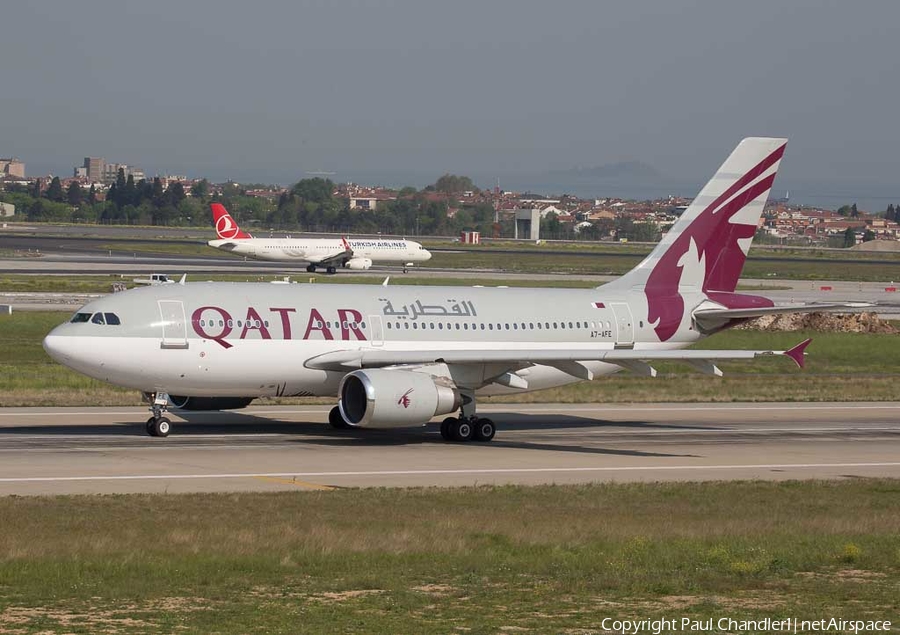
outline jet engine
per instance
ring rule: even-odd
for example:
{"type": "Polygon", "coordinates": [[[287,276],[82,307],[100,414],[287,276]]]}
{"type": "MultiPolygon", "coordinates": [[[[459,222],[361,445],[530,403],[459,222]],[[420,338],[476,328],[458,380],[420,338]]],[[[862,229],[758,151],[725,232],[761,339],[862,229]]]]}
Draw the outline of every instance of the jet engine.
{"type": "Polygon", "coordinates": [[[354,371],[344,376],[339,389],[339,408],[344,421],[353,426],[368,428],[392,428],[424,425],[434,416],[454,412],[461,404],[461,395],[455,388],[443,384],[428,374],[401,370],[372,369],[354,371]]]}
{"type": "Polygon", "coordinates": [[[346,262],[344,266],[349,269],[354,270],[368,270],[372,265],[372,260],[368,258],[355,257],[350,259],[346,262]]]}
{"type": "Polygon", "coordinates": [[[209,410],[226,410],[243,408],[249,405],[253,400],[253,398],[236,397],[197,397],[169,395],[169,404],[176,409],[192,411],[209,410]]]}

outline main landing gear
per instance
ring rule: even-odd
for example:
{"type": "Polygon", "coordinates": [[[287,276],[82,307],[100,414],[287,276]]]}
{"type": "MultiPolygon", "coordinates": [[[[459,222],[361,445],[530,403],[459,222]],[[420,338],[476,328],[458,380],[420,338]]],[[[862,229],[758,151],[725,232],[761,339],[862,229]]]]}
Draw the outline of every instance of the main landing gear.
{"type": "Polygon", "coordinates": [[[448,417],[442,422],[440,430],[442,438],[447,441],[451,441],[464,442],[473,440],[481,442],[486,442],[490,441],[494,438],[496,431],[496,427],[493,421],[487,418],[473,417],[469,418],[463,417],[458,418],[452,417],[448,417]]]}
{"type": "MultiPolygon", "coordinates": [[[[315,273],[317,270],[317,266],[314,264],[309,264],[306,268],[307,272],[311,273],[315,273]]],[[[335,274],[337,270],[335,266],[326,266],[326,274],[335,274]]]]}
{"type": "Polygon", "coordinates": [[[168,404],[168,395],[164,393],[149,394],[150,399],[152,399],[150,409],[153,415],[146,421],[146,431],[150,436],[159,437],[167,437],[171,430],[172,425],[170,420],[165,416],[168,404]]]}
{"type": "Polygon", "coordinates": [[[338,406],[335,406],[330,410],[328,419],[330,424],[333,428],[341,430],[348,429],[351,427],[343,418],[341,414],[338,406]]]}
{"type": "Polygon", "coordinates": [[[491,419],[476,416],[476,402],[473,390],[461,390],[462,396],[462,403],[459,417],[448,417],[442,423],[440,429],[442,438],[447,441],[465,442],[470,441],[489,442],[494,438],[496,431],[496,426],[491,419]]]}

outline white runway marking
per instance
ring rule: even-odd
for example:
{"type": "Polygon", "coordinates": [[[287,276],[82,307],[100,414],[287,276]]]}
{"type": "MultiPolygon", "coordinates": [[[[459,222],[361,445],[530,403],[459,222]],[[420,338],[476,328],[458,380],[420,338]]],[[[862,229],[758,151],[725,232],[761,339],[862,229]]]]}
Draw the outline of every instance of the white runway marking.
{"type": "Polygon", "coordinates": [[[900,467],[900,462],[872,462],[870,463],[819,463],[773,464],[707,465],[572,467],[550,468],[495,468],[473,469],[409,470],[311,472],[239,473],[205,474],[75,476],[59,477],[8,477],[0,478],[1,483],[96,481],[218,479],[257,478],[289,478],[293,477],[312,478],[373,476],[425,476],[448,475],[503,474],[574,473],[580,472],[653,471],[728,470],[751,469],[802,469],[900,467]]]}

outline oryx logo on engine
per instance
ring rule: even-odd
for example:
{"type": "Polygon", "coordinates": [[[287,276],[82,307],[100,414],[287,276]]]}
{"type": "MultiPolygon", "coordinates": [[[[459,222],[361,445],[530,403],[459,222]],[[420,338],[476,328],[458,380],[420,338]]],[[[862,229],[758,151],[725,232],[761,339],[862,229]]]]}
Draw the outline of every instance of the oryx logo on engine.
{"type": "Polygon", "coordinates": [[[409,396],[413,391],[415,389],[410,389],[401,396],[397,403],[403,406],[406,410],[410,405],[411,401],[409,396]]]}

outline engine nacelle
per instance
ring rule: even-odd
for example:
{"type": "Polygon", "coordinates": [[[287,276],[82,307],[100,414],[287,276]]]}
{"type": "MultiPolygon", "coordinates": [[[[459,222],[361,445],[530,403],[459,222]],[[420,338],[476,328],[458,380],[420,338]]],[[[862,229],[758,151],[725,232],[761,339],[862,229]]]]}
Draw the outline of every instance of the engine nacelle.
{"type": "Polygon", "coordinates": [[[372,260],[368,258],[354,257],[347,261],[344,266],[349,269],[354,270],[368,270],[372,265],[372,260]]]}
{"type": "Polygon", "coordinates": [[[366,428],[394,428],[424,425],[434,416],[453,412],[459,408],[461,401],[460,393],[453,387],[440,384],[429,374],[399,370],[373,369],[353,371],[344,377],[339,388],[339,406],[342,417],[350,425],[366,428]]]}
{"type": "Polygon", "coordinates": [[[249,405],[253,400],[253,398],[236,397],[197,397],[169,395],[169,404],[176,409],[192,411],[209,410],[226,410],[243,408],[249,405]]]}

